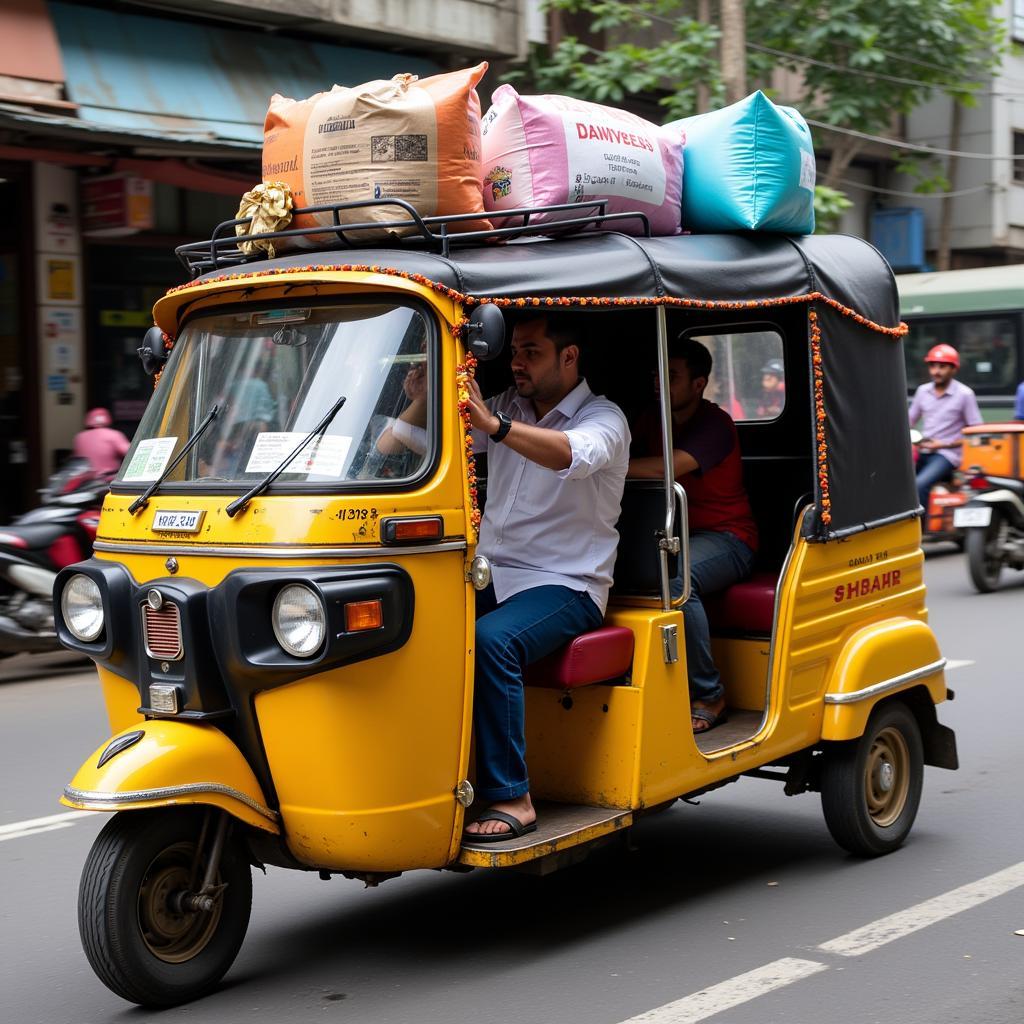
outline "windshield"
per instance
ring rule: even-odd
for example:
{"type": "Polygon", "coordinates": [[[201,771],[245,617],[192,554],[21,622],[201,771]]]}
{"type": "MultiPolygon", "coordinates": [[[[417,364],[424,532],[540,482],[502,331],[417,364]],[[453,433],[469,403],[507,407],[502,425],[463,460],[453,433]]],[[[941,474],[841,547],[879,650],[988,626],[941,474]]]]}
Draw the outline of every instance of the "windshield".
{"type": "Polygon", "coordinates": [[[158,478],[214,406],[219,410],[194,449],[167,478],[168,483],[227,483],[250,486],[277,468],[343,395],[347,400],[325,430],[300,451],[276,482],[338,485],[346,481],[411,480],[425,469],[432,446],[431,398],[434,375],[428,321],[419,311],[407,305],[369,303],[327,307],[250,310],[197,318],[183,329],[116,480],[144,486],[158,478]]]}

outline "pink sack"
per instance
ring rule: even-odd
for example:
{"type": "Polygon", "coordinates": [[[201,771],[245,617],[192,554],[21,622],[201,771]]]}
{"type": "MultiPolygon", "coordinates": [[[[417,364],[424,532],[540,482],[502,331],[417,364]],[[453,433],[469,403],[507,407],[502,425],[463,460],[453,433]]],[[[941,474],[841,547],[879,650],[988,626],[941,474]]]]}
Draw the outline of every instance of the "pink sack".
{"type": "MultiPolygon", "coordinates": [[[[489,213],[508,209],[608,199],[607,213],[638,212],[647,215],[654,235],[679,234],[683,163],[683,133],[657,126],[626,111],[557,95],[520,96],[510,84],[500,86],[492,95],[492,105],[482,121],[484,206],[489,213]]],[[[644,233],[640,220],[612,221],[606,229],[632,234],[644,233]]],[[[530,223],[551,223],[577,215],[571,211],[561,214],[542,214],[530,218],[530,223]]],[[[519,218],[492,219],[497,228],[519,222],[519,218]]]]}

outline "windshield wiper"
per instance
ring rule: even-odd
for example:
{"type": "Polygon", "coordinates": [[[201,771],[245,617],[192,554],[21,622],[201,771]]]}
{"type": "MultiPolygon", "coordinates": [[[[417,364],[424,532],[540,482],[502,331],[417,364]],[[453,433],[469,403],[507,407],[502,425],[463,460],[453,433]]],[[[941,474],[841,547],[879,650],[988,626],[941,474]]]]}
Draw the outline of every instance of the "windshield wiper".
{"type": "Polygon", "coordinates": [[[348,396],[341,396],[318,424],[277,467],[246,493],[226,506],[225,511],[228,516],[232,517],[245,508],[252,499],[265,491],[287,467],[292,461],[314,438],[324,433],[346,401],[348,396]]]}
{"type": "Polygon", "coordinates": [[[217,415],[220,408],[215,404],[202,422],[188,439],[180,452],[161,474],[128,508],[129,514],[133,515],[138,511],[145,508],[150,498],[158,489],[164,481],[198,442],[217,415]]]}

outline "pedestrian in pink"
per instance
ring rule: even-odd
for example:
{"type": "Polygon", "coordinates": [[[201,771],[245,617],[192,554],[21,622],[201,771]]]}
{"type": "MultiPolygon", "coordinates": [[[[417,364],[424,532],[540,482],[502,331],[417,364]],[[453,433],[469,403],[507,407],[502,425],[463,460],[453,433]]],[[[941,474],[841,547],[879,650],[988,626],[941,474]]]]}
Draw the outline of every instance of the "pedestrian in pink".
{"type": "Polygon", "coordinates": [[[88,412],[85,418],[85,428],[75,436],[73,451],[74,456],[88,459],[95,473],[101,475],[112,476],[117,472],[130,445],[128,438],[121,432],[112,428],[112,417],[106,408],[94,408],[88,412]]]}

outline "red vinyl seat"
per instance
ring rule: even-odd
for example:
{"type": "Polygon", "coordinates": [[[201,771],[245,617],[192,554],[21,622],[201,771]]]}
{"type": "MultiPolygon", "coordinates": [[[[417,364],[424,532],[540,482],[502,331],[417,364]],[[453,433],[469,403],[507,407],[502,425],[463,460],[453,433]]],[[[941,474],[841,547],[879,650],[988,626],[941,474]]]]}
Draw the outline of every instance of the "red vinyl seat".
{"type": "Polygon", "coordinates": [[[776,589],[778,579],[775,574],[767,572],[755,572],[751,577],[732,586],[720,593],[709,596],[703,601],[712,631],[771,635],[772,630],[776,589]]]}
{"type": "Polygon", "coordinates": [[[621,678],[630,670],[634,651],[634,634],[630,628],[609,626],[583,634],[546,657],[528,666],[524,678],[525,684],[563,690],[621,678]]]}

